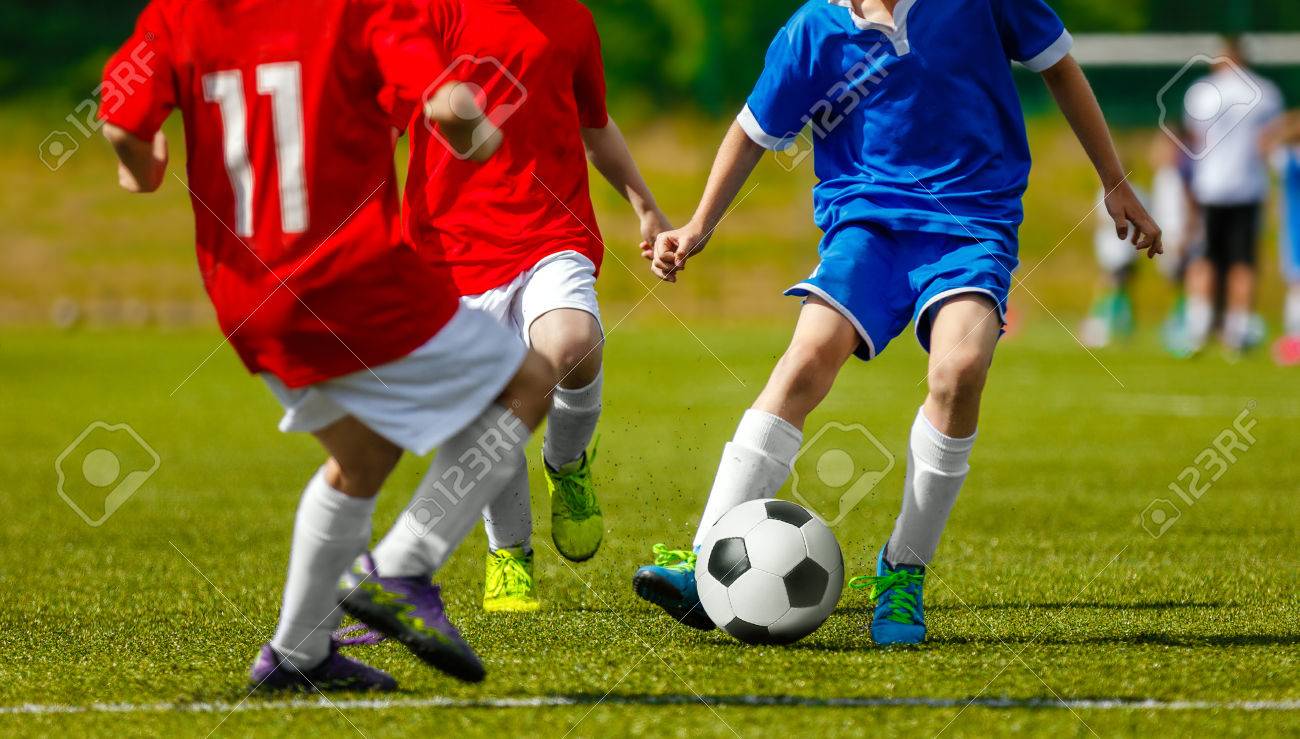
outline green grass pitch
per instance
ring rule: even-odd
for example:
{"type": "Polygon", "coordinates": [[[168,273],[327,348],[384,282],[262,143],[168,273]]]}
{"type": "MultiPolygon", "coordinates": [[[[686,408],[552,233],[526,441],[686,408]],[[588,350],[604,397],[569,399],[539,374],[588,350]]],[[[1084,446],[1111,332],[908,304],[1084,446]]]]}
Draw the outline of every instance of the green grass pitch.
{"type": "MultiPolygon", "coordinates": [[[[609,530],[596,559],[572,566],[553,553],[540,481],[534,480],[541,613],[491,618],[480,611],[483,537],[475,531],[443,574],[453,616],[486,660],[488,681],[467,687],[429,671],[392,643],[364,649],[365,658],[395,674],[405,690],[389,705],[340,696],[338,705],[241,698],[247,666],[275,624],[294,508],[300,489],[322,457],[311,439],[277,433],[275,402],[210,331],[0,331],[0,479],[4,493],[0,617],[0,732],[7,734],[185,735],[350,734],[597,736],[628,733],[659,735],[986,735],[1019,731],[1079,735],[1295,735],[1300,729],[1300,512],[1297,507],[1300,376],[1255,357],[1233,366],[1213,355],[1179,364],[1146,341],[1091,357],[1054,323],[1044,320],[998,350],[970,476],[928,581],[930,641],[919,649],[875,650],[865,632],[870,613],[862,593],[849,590],[825,627],[791,648],[746,648],[723,634],[687,631],[634,597],[628,580],[655,542],[687,545],[722,445],[785,343],[791,320],[744,326],[646,321],[638,315],[609,335],[606,402],[596,474],[609,530]],[[88,423],[127,423],[158,453],[158,470],[99,527],[88,526],[59,496],[55,460],[88,423]],[[1190,505],[1168,489],[1202,455],[1245,410],[1255,441],[1190,505]],[[1162,497],[1179,507],[1158,539],[1141,526],[1142,511],[1162,497]]],[[[896,458],[895,466],[836,528],[850,575],[866,573],[896,514],[907,428],[924,391],[922,353],[904,336],[872,365],[850,364],[828,402],[809,420],[808,437],[830,423],[863,425],[896,458]]],[[[375,523],[382,532],[405,502],[426,462],[408,457],[385,489],[375,523]]],[[[148,453],[126,463],[149,465],[148,453]]]]}

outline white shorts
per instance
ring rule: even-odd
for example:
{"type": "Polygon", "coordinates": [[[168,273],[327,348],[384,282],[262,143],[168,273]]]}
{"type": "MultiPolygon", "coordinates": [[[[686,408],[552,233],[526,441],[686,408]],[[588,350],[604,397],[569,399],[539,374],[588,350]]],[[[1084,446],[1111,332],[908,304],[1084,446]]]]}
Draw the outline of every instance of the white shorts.
{"type": "Polygon", "coordinates": [[[528,346],[530,325],[540,316],[553,310],[565,308],[581,310],[591,314],[600,326],[600,315],[595,286],[595,266],[586,256],[574,251],[563,251],[546,257],[508,283],[473,296],[466,296],[461,299],[462,305],[485,312],[514,333],[528,346]]]}
{"type": "Polygon", "coordinates": [[[448,323],[430,340],[399,360],[297,389],[290,389],[269,373],[261,375],[286,411],[278,427],[285,432],[314,432],[350,415],[397,446],[420,455],[427,454],[481,415],[502,391],[521,366],[527,349],[506,329],[484,312],[461,307],[448,323]]]}

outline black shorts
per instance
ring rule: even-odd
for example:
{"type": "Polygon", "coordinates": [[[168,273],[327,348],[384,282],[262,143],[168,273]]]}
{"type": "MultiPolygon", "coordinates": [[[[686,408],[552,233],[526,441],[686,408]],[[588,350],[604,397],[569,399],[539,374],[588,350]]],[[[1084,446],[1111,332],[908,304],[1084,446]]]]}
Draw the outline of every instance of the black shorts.
{"type": "Polygon", "coordinates": [[[1220,273],[1235,265],[1244,265],[1252,267],[1256,266],[1262,206],[1261,202],[1237,205],[1203,205],[1205,223],[1205,256],[1220,273]]]}

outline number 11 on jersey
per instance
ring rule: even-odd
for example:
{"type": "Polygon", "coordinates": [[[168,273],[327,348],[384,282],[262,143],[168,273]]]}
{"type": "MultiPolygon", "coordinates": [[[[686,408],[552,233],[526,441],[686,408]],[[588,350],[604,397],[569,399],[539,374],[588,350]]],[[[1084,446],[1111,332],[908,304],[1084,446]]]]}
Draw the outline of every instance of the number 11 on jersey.
{"type": "MultiPolygon", "coordinates": [[[[306,180],[301,68],[298,62],[260,64],[256,69],[257,93],[271,97],[273,130],[277,158],[282,229],[284,233],[301,233],[307,230],[309,222],[306,180]]],[[[218,105],[222,117],[224,161],[235,199],[235,233],[243,238],[253,236],[253,211],[254,181],[248,146],[248,122],[242,73],[238,70],[209,73],[202,78],[205,99],[218,105]]]]}

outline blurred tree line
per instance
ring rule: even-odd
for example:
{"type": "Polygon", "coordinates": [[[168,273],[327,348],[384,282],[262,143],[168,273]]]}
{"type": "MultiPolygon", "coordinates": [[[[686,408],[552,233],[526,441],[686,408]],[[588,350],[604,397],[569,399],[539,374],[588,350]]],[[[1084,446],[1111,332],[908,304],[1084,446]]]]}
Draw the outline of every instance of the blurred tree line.
{"type": "MultiPolygon", "coordinates": [[[[611,94],[619,105],[633,110],[692,109],[713,114],[729,112],[743,99],[758,71],[769,40],[799,3],[795,0],[585,0],[596,16],[602,34],[611,94]]],[[[80,98],[96,84],[103,59],[128,33],[145,0],[4,0],[0,6],[0,99],[29,94],[50,94],[80,98]]],[[[1074,32],[1201,31],[1300,31],[1300,0],[1049,0],[1074,32]]]]}

